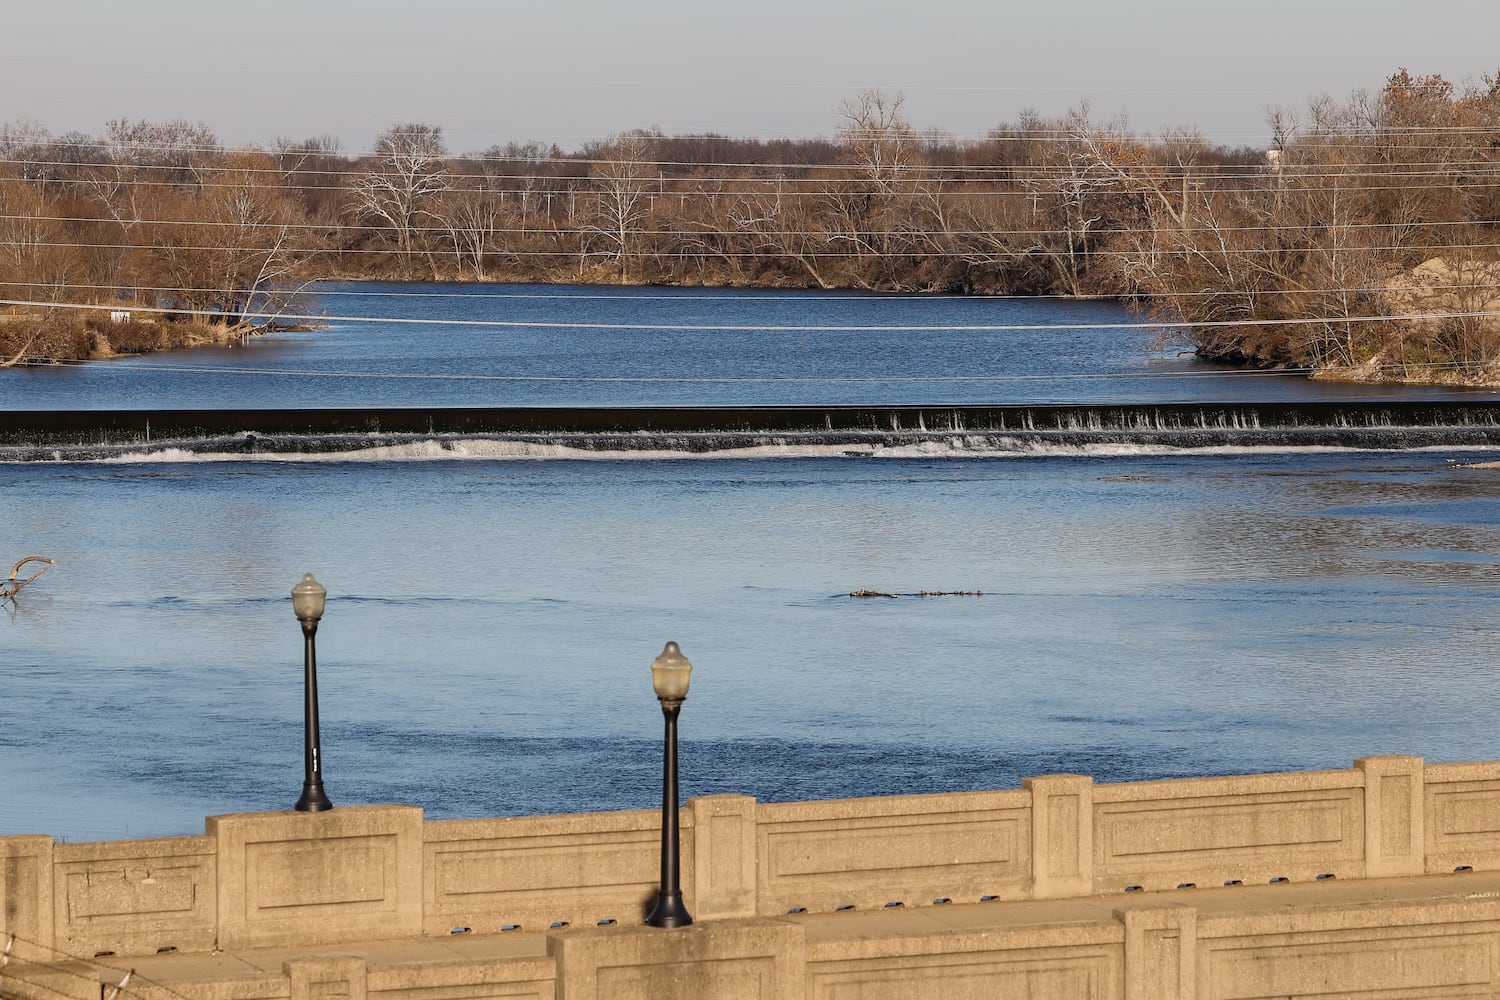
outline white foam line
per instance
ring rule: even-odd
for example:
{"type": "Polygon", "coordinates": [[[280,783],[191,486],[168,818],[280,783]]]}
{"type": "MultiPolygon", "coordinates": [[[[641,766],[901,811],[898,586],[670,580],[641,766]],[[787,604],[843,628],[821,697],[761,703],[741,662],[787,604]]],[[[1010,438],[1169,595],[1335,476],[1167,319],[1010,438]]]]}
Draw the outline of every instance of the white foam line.
{"type": "Polygon", "coordinates": [[[1327,445],[1222,445],[1195,447],[1121,442],[1072,444],[1016,440],[1011,448],[980,437],[895,446],[854,443],[806,444],[768,444],[704,451],[662,448],[593,450],[564,445],[487,439],[456,441],[429,440],[332,452],[196,452],[177,447],[127,452],[102,458],[72,460],[57,452],[57,462],[122,465],[246,463],[324,464],[465,461],[600,461],[769,460],[865,458],[896,460],[930,459],[1106,458],[1355,453],[1399,453],[1453,451],[1482,452],[1500,451],[1500,445],[1435,445],[1401,449],[1377,449],[1327,445]]]}

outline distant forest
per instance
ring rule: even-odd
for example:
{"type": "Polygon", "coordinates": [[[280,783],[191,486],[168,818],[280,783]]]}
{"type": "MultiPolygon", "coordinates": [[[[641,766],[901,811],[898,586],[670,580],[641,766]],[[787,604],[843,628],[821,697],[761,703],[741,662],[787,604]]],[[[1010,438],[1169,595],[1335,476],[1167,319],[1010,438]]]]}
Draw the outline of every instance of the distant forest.
{"type": "Polygon", "coordinates": [[[319,278],[567,282],[838,288],[947,293],[1122,296],[1160,320],[1190,323],[1190,337],[1205,357],[1396,378],[1476,377],[1494,368],[1500,348],[1500,78],[1463,88],[1401,70],[1378,92],[1271,114],[1265,147],[1225,149],[1187,129],[1140,137],[1118,122],[1095,122],[1084,105],[1057,119],[1027,113],[972,141],[924,131],[904,120],[901,99],[870,90],[844,103],[837,135],[827,139],[767,140],[631,131],[571,151],[525,142],[454,156],[437,125],[401,122],[383,132],[368,153],[349,155],[336,138],[278,139],[268,148],[226,148],[204,123],[113,120],[100,135],[53,135],[39,122],[0,125],[0,299],[20,303],[0,330],[0,363],[163,346],[163,325],[109,328],[106,315],[71,314],[70,304],[165,310],[203,325],[234,327],[247,315],[285,308],[300,285],[319,278]],[[20,316],[47,319],[28,333],[20,316]]]}

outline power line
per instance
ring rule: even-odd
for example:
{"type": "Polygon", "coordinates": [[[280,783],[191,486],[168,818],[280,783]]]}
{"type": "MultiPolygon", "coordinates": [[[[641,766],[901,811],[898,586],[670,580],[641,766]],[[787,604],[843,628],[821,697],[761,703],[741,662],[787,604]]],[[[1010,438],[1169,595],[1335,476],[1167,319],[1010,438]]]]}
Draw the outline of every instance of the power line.
{"type": "MultiPolygon", "coordinates": [[[[127,228],[137,225],[148,226],[211,228],[234,230],[312,231],[322,233],[371,232],[369,225],[144,218],[108,219],[74,216],[0,214],[0,221],[117,225],[127,228]]],[[[1261,233],[1414,228],[1435,229],[1458,227],[1483,227],[1485,223],[1468,220],[1409,223],[1385,222],[1353,222],[1242,226],[1173,227],[1156,233],[1142,228],[1089,228],[1089,236],[1136,235],[1161,235],[1166,236],[1229,233],[1261,233]]],[[[898,236],[927,238],[944,237],[1039,237],[1059,235],[1054,229],[928,229],[907,227],[888,229],[859,229],[860,237],[898,236]]],[[[750,230],[632,229],[623,230],[626,236],[659,237],[720,235],[728,236],[753,235],[750,230]]],[[[536,227],[493,226],[475,230],[490,236],[536,235],[536,227]]],[[[548,235],[568,236],[599,235],[599,227],[548,227],[548,235]]],[[[414,234],[450,234],[463,226],[406,226],[403,231],[414,234]]],[[[826,230],[775,230],[778,237],[823,237],[834,235],[826,230]]],[[[0,232],[0,245],[29,245],[29,241],[9,240],[0,232]]],[[[168,244],[149,247],[158,250],[173,246],[168,244]]],[[[225,250],[239,247],[218,247],[225,250]]]]}
{"type": "MultiPolygon", "coordinates": [[[[641,293],[587,292],[428,292],[312,287],[316,280],[297,288],[276,288],[255,291],[255,296],[296,298],[359,297],[364,298],[486,300],[629,301],[639,301],[646,296],[641,293]]],[[[956,296],[945,293],[836,292],[817,290],[778,293],[753,291],[755,301],[800,301],[930,302],[951,306],[956,296]]],[[[0,287],[41,288],[58,290],[145,293],[222,295],[243,294],[247,289],[232,287],[155,286],[0,280],[0,287]]],[[[1413,286],[1350,286],[1327,288],[1282,288],[1270,293],[1279,296],[1406,292],[1479,291],[1500,288],[1500,280],[1459,283],[1425,283],[1413,286]]],[[[663,302],[746,301],[746,293],[713,293],[675,292],[663,302]]],[[[1045,297],[1032,294],[968,294],[961,296],[966,302],[981,303],[992,301],[1036,301],[1045,297]]],[[[1201,289],[1169,293],[1173,299],[1225,296],[1224,290],[1201,289]]],[[[1120,301],[1120,295],[1070,296],[1059,301],[1120,301]]],[[[129,302],[122,300],[110,309],[133,309],[129,302]]]]}
{"type": "MultiPolygon", "coordinates": [[[[889,143],[928,145],[945,142],[981,145],[996,142],[1029,142],[1054,143],[1092,137],[1143,145],[1150,139],[1081,118],[1075,122],[1063,120],[1038,128],[1004,124],[983,130],[950,130],[920,127],[904,122],[871,125],[849,124],[818,133],[769,136],[730,136],[709,130],[679,130],[668,133],[636,129],[605,137],[568,136],[606,147],[623,140],[657,144],[702,141],[736,145],[804,143],[825,145],[876,138],[889,143]]],[[[158,153],[214,155],[253,152],[275,155],[346,155],[357,159],[382,156],[378,147],[344,153],[340,150],[306,149],[296,143],[267,149],[257,144],[230,147],[216,141],[157,141],[91,137],[84,139],[18,132],[9,138],[11,145],[26,148],[42,147],[103,150],[115,153],[158,153]]],[[[1297,137],[1297,142],[1323,147],[1329,138],[1364,140],[1358,146],[1394,137],[1448,135],[1481,137],[1500,133],[1500,126],[1481,123],[1463,124],[1399,125],[1377,122],[1343,124],[1317,123],[1297,137]]],[[[381,133],[397,139],[411,137],[427,140],[433,133],[390,128],[381,133]]],[[[462,159],[504,160],[521,158],[503,153],[465,154],[462,159]]],[[[156,131],[182,124],[194,129],[194,123],[146,123],[156,131]]],[[[564,152],[560,158],[576,158],[564,152]]],[[[536,137],[521,142],[539,142],[536,137]]]]}
{"type": "MultiPolygon", "coordinates": [[[[498,375],[467,373],[440,373],[226,367],[138,363],[122,366],[109,361],[79,361],[75,359],[36,358],[32,363],[81,368],[122,375],[142,371],[234,377],[261,377],[362,380],[546,384],[729,385],[758,385],[982,384],[1271,378],[1314,374],[1318,369],[1311,366],[1292,366],[1273,369],[1154,372],[1126,371],[1074,373],[942,376],[664,376],[498,375]]],[[[1493,364],[1481,361],[1390,363],[1359,367],[1372,372],[1453,372],[1489,370],[1493,364]]]]}
{"type": "MultiPolygon", "coordinates": [[[[850,250],[804,250],[781,245],[758,250],[685,249],[575,248],[551,250],[509,248],[484,250],[484,254],[515,258],[604,258],[610,260],[696,260],[700,258],[763,260],[781,258],[852,260],[893,257],[898,258],[956,259],[979,263],[994,262],[993,257],[1019,257],[1031,254],[1064,253],[1077,258],[1108,258],[1131,259],[1140,252],[1132,248],[1094,247],[983,247],[950,250],[917,245],[889,252],[859,246],[858,241],[869,233],[819,233],[801,238],[819,239],[826,246],[842,243],[850,245],[850,250]]],[[[28,248],[106,250],[131,250],[255,254],[282,254],[307,258],[328,255],[364,256],[402,254],[400,248],[338,247],[226,246],[179,244],[105,243],[30,241],[19,245],[28,248]]],[[[1307,254],[1391,251],[1434,253],[1457,250],[1495,250],[1496,242],[1431,244],[1343,244],[1332,246],[1189,248],[1195,256],[1215,258],[1291,253],[1307,254]]],[[[774,231],[743,230],[726,233],[685,233],[681,235],[758,238],[762,240],[799,235],[774,231]]],[[[403,251],[411,257],[446,257],[457,252],[452,246],[439,249],[403,251]]],[[[627,232],[626,236],[651,236],[651,231],[627,232]]],[[[608,231],[588,234],[609,239],[608,231]]],[[[31,282],[33,286],[47,287],[48,282],[31,282]]]]}
{"type": "MultiPolygon", "coordinates": [[[[575,322],[547,320],[494,320],[352,315],[338,316],[247,311],[240,316],[246,321],[259,319],[329,324],[360,323],[391,325],[436,325],[471,328],[504,329],[543,329],[686,333],[898,333],[1024,332],[1087,330],[1129,330],[1148,331],[1237,327],[1262,327],[1401,322],[1500,317],[1500,310],[1475,310],[1471,311],[1433,311],[1407,314],[1198,321],[1169,320],[1123,323],[966,324],[915,325],[803,324],[781,325],[749,324],[663,324],[575,322]]],[[[33,308],[65,308],[92,311],[119,311],[119,304],[60,303],[32,300],[0,299],[0,305],[33,308]]],[[[156,314],[178,314],[184,310],[164,307],[131,306],[131,310],[156,314]]]]}
{"type": "MultiPolygon", "coordinates": [[[[1166,163],[1131,164],[1133,176],[1175,180],[1185,175],[1198,180],[1232,180],[1278,173],[1296,173],[1304,177],[1415,176],[1443,175],[1459,169],[1488,173],[1497,169],[1497,156],[1488,152],[1470,159],[1352,160],[1330,163],[1317,160],[1305,162],[1295,155],[1285,155],[1274,165],[1268,162],[1205,165],[1166,163]]],[[[666,176],[676,179],[685,176],[681,171],[728,169],[751,171],[839,171],[842,179],[861,179],[862,163],[779,160],[748,161],[704,160],[668,160],[566,156],[543,159],[435,157],[417,172],[455,177],[496,176],[526,180],[584,179],[595,175],[547,173],[472,174],[447,168],[475,164],[525,164],[530,166],[628,168],[653,172],[626,176],[630,180],[661,180],[665,169],[680,171],[666,176]]],[[[382,173],[381,163],[369,164],[351,160],[338,167],[288,167],[225,163],[99,162],[39,159],[13,155],[0,157],[0,164],[24,167],[56,167],[74,171],[155,172],[192,175],[197,182],[207,175],[275,176],[288,180],[304,177],[344,177],[382,173]]],[[[883,175],[976,175],[1001,179],[1024,177],[1049,179],[1077,167],[1076,162],[971,164],[940,161],[909,161],[878,164],[883,175]]],[[[1418,147],[1435,151],[1472,150],[1465,147],[1418,147]]],[[[75,178],[45,177],[33,179],[67,183],[75,178]]],[[[1090,151],[1088,155],[1102,165],[1108,163],[1090,151]]],[[[4,180],[28,180],[32,177],[0,178],[4,180]]],[[[266,153],[267,157],[292,154],[266,153]]]]}

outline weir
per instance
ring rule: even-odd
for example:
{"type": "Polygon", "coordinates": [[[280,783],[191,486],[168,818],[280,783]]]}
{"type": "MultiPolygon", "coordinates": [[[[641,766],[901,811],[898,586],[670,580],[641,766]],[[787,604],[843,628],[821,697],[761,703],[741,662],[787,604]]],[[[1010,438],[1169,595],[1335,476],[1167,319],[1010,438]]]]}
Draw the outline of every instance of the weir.
{"type": "Polygon", "coordinates": [[[1500,991],[1500,762],[1430,764],[1409,755],[1360,758],[1351,769],[1105,784],[1077,775],[1034,776],[1012,790],[773,804],[734,794],[691,799],[681,812],[683,892],[696,924],[671,931],[641,926],[656,887],[659,817],[654,810],[427,822],[417,806],[340,806],[326,813],[267,812],[208,817],[203,836],[66,844],[44,836],[0,836],[0,942],[10,942],[9,963],[0,963],[0,997],[96,1000],[128,970],[138,978],[119,996],[223,998],[395,997],[429,1000],[489,997],[748,998],[1026,997],[1030,1000],[1207,1000],[1220,997],[1491,996],[1500,991]]]}
{"type": "MultiPolygon", "coordinates": [[[[475,440],[571,449],[583,453],[726,453],[770,446],[873,450],[929,445],[970,453],[1010,452],[1048,445],[1138,444],[1170,448],[1327,446],[1383,449],[1428,446],[1486,446],[1500,444],[1500,402],[1406,401],[1385,402],[1196,403],[1081,405],[452,408],[21,411],[8,414],[0,428],[0,461],[86,460],[175,447],[186,454],[329,454],[430,440],[444,447],[475,440]]],[[[515,457],[542,457],[519,449],[515,457]]]]}

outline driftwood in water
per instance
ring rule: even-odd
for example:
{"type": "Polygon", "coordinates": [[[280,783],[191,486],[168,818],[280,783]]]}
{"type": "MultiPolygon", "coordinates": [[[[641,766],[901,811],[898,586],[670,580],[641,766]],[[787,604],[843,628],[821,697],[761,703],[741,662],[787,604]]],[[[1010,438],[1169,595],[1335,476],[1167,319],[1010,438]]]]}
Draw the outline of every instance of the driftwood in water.
{"type": "Polygon", "coordinates": [[[949,591],[936,590],[932,591],[923,589],[913,593],[895,593],[872,590],[862,589],[849,592],[849,596],[856,598],[887,598],[894,599],[905,596],[928,597],[957,596],[968,596],[979,597],[983,596],[983,591],[963,591],[959,590],[949,591]]]}
{"type": "Polygon", "coordinates": [[[15,564],[6,580],[0,584],[0,600],[14,600],[15,596],[26,586],[34,581],[55,564],[55,560],[39,556],[26,556],[15,564]],[[20,578],[21,570],[29,564],[39,564],[37,568],[24,578],[20,578]]]}

